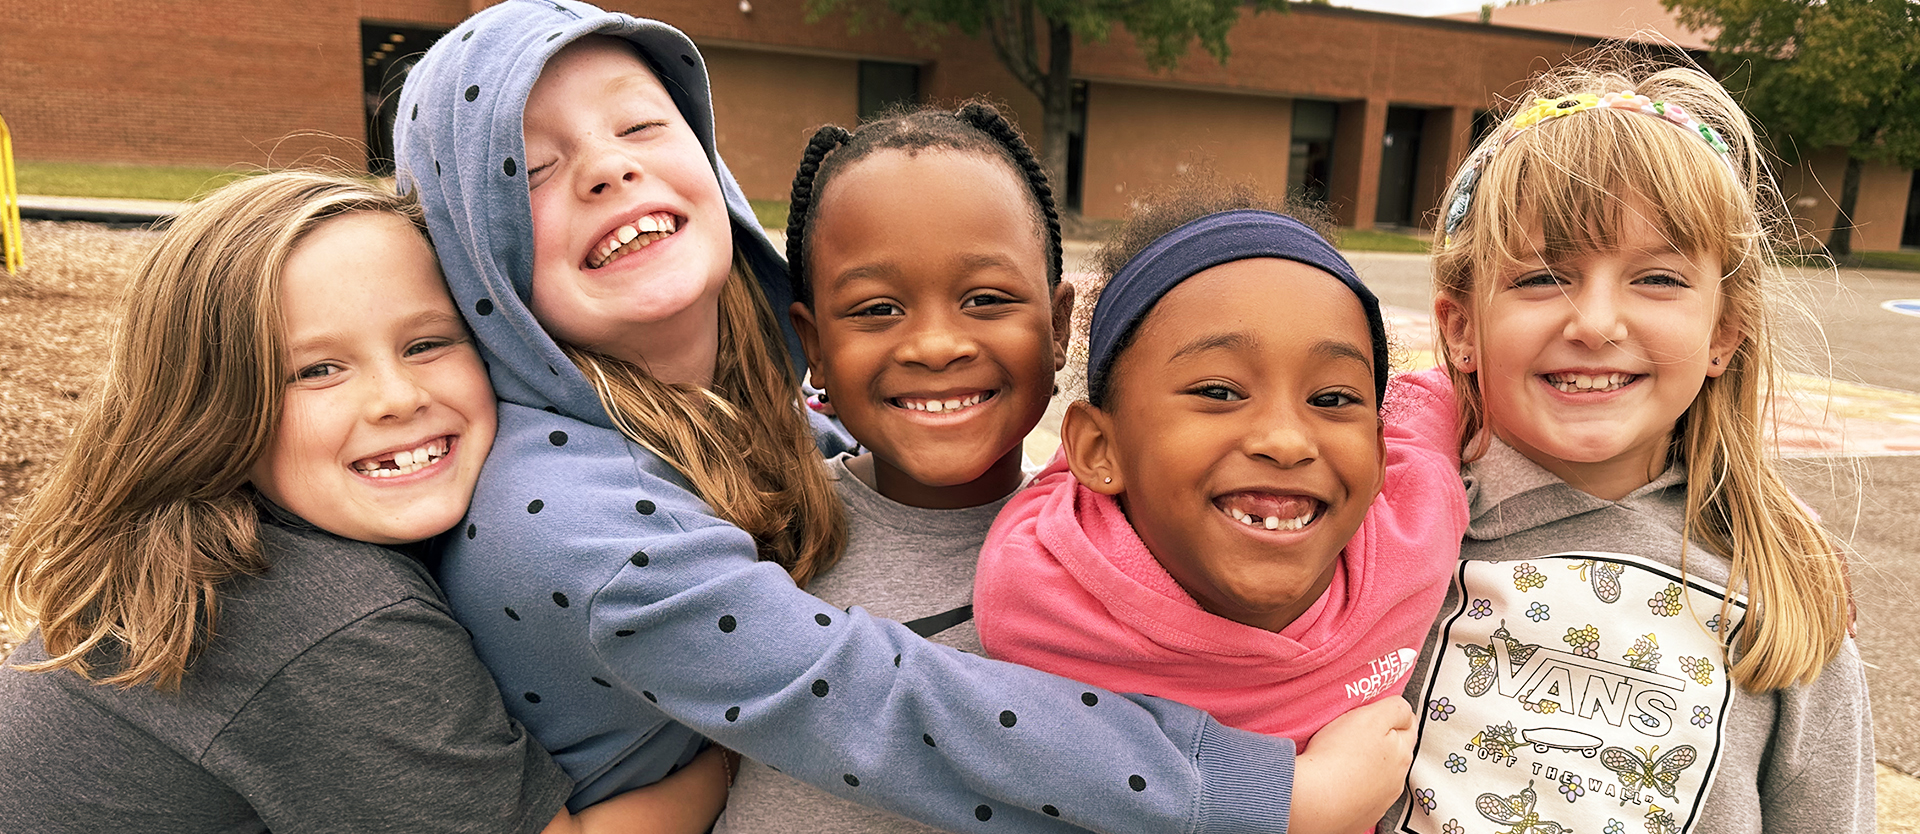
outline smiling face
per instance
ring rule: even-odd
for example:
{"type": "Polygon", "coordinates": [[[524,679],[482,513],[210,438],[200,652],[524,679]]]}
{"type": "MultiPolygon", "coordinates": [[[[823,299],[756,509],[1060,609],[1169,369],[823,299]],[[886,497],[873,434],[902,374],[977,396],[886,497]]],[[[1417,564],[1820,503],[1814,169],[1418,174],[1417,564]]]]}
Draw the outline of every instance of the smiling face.
{"type": "Polygon", "coordinates": [[[1358,529],[1383,480],[1383,450],[1367,317],[1356,295],[1333,277],[1313,267],[1287,260],[1257,257],[1203,270],[1168,292],[1143,319],[1133,342],[1117,359],[1104,409],[1078,402],[1069,413],[1062,432],[1073,473],[1088,488],[1117,496],[1135,530],[1163,567],[1203,608],[1215,614],[1268,631],[1280,631],[1313,604],[1329,585],[1340,553],[1358,529]]]}
{"type": "Polygon", "coordinates": [[[407,220],[390,214],[361,212],[322,221],[290,253],[280,277],[280,305],[288,354],[283,367],[288,379],[281,416],[264,455],[252,468],[250,482],[265,496],[313,524],[342,537],[386,545],[421,540],[449,529],[464,515],[495,430],[495,402],[484,368],[443,283],[434,256],[419,232],[407,220]]]}
{"type": "Polygon", "coordinates": [[[1025,185],[1004,162],[979,153],[929,150],[912,155],[892,149],[863,158],[831,179],[815,210],[810,250],[813,306],[795,304],[791,311],[809,358],[814,380],[828,391],[835,410],[852,435],[873,453],[877,490],[896,501],[922,507],[966,507],[988,503],[1010,493],[1020,481],[1020,442],[1042,417],[1051,393],[1054,372],[1064,364],[1071,288],[1047,289],[1047,252],[1025,185]]]}
{"type": "Polygon", "coordinates": [[[1613,501],[1652,481],[1664,469],[1675,423],[1696,399],[1706,379],[1721,375],[1741,337],[1737,325],[1721,323],[1721,263],[1711,255],[1690,256],[1675,250],[1645,218],[1651,209],[1641,200],[1637,210],[1623,211],[1616,248],[1591,250],[1552,264],[1536,257],[1494,277],[1477,312],[1464,303],[1442,299],[1435,308],[1454,357],[1470,356],[1480,384],[1489,426],[1501,440],[1580,490],[1613,501]]]}
{"type": "Polygon", "coordinates": [[[534,231],[533,314],[556,339],[649,367],[662,381],[707,383],[717,345],[718,297],[732,263],[732,232],[720,186],[706,152],[658,78],[624,40],[590,35],[567,46],[548,61],[528,97],[523,122],[534,231]]]}

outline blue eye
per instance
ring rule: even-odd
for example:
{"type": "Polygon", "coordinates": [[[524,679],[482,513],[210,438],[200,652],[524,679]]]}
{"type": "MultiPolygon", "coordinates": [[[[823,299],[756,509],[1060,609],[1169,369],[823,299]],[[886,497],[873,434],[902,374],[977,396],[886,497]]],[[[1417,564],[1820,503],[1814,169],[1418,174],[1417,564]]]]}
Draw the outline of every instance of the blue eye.
{"type": "Polygon", "coordinates": [[[455,340],[439,338],[421,340],[407,346],[404,352],[405,356],[415,356],[454,344],[455,340]]]}
{"type": "Polygon", "coordinates": [[[1563,285],[1567,282],[1550,271],[1542,271],[1525,274],[1514,280],[1510,285],[1514,288],[1538,287],[1563,285]]]}
{"type": "Polygon", "coordinates": [[[321,362],[301,368],[293,374],[293,382],[323,379],[343,371],[338,365],[330,362],[321,362]]]}
{"type": "Polygon", "coordinates": [[[1686,288],[1691,286],[1684,278],[1676,274],[1668,273],[1653,273],[1637,279],[1638,283],[1667,287],[1686,288]]]}

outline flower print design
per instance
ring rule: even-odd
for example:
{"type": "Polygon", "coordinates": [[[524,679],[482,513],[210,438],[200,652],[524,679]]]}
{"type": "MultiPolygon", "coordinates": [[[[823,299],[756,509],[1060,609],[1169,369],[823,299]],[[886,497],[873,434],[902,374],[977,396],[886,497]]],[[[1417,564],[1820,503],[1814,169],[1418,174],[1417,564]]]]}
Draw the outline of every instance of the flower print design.
{"type": "Polygon", "coordinates": [[[1577,777],[1567,779],[1561,782],[1558,789],[1568,802],[1572,803],[1585,794],[1585,789],[1577,777]]]}
{"type": "Polygon", "coordinates": [[[1705,623],[1706,628],[1711,632],[1717,633],[1721,630],[1722,618],[1720,614],[1715,613],[1705,623]]]}
{"type": "Polygon", "coordinates": [[[1492,615],[1493,611],[1490,599],[1474,599],[1467,613],[1470,618],[1479,619],[1492,615]]]}
{"type": "Polygon", "coordinates": [[[1414,796],[1416,803],[1427,813],[1431,813],[1437,805],[1435,797],[1435,790],[1431,788],[1416,789],[1414,796]]]}
{"type": "Polygon", "coordinates": [[[1553,714],[1558,712],[1560,708],[1559,703],[1551,700],[1541,700],[1537,701],[1522,701],[1524,708],[1529,711],[1544,714],[1553,714]]]}
{"type": "Polygon", "coordinates": [[[1456,753],[1449,753],[1445,761],[1444,765],[1446,769],[1457,774],[1466,772],[1468,763],[1466,758],[1456,753]]]}
{"type": "Polygon", "coordinates": [[[1456,706],[1450,703],[1449,699],[1444,696],[1428,702],[1427,707],[1429,720],[1438,721],[1447,721],[1456,710],[1456,706]]]}
{"type": "Polygon", "coordinates": [[[1658,649],[1658,641],[1655,634],[1649,633],[1638,638],[1635,643],[1622,657],[1632,667],[1646,671],[1655,671],[1662,656],[1658,649]]]}
{"type": "Polygon", "coordinates": [[[1457,819],[1450,819],[1441,829],[1442,834],[1464,834],[1465,830],[1459,823],[1457,819]]]}
{"type": "Polygon", "coordinates": [[[1713,665],[1707,657],[1697,657],[1681,656],[1679,660],[1679,666],[1690,678],[1704,686],[1711,686],[1713,665]]]}
{"type": "Polygon", "coordinates": [[[1624,834],[1625,830],[1625,824],[1616,819],[1609,818],[1607,825],[1605,826],[1603,834],[1624,834]]]}
{"type": "Polygon", "coordinates": [[[1599,634],[1596,626],[1589,624],[1579,628],[1568,628],[1562,640],[1570,646],[1575,654],[1592,659],[1597,659],[1599,646],[1599,634]]]}
{"type": "Polygon", "coordinates": [[[1648,607],[1655,615],[1667,617],[1677,616],[1682,609],[1681,596],[1681,588],[1677,584],[1669,583],[1667,587],[1658,592],[1647,601],[1648,607]]]}
{"type": "Polygon", "coordinates": [[[1546,578],[1532,563],[1518,565],[1514,570],[1514,585],[1516,589],[1524,592],[1543,587],[1546,583],[1546,578]]]}
{"type": "Polygon", "coordinates": [[[1691,723],[1698,727],[1705,728],[1713,723],[1712,711],[1709,707],[1702,705],[1695,705],[1692,710],[1692,714],[1691,723]]]}
{"type": "Polygon", "coordinates": [[[1550,619],[1550,606],[1544,603],[1538,602],[1530,603],[1525,615],[1530,619],[1536,622],[1542,622],[1550,619]]]}

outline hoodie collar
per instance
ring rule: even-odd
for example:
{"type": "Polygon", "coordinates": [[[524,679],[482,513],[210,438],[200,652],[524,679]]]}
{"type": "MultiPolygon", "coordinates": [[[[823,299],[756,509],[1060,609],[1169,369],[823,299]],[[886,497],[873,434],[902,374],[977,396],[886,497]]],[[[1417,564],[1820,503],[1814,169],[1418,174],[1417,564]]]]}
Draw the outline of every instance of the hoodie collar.
{"type": "Polygon", "coordinates": [[[1635,503],[1648,496],[1685,483],[1685,468],[1679,464],[1671,465],[1656,478],[1615,503],[1578,490],[1495,437],[1484,455],[1467,466],[1464,475],[1469,503],[1470,521],[1466,536],[1471,540],[1493,540],[1604,508],[1635,503]]]}

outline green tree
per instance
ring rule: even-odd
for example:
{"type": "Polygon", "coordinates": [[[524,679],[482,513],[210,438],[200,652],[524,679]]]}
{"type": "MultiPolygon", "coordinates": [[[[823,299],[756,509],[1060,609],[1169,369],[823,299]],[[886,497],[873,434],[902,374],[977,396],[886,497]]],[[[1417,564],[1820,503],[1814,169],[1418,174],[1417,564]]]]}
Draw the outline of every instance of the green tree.
{"type": "Polygon", "coordinates": [[[1072,65],[1075,42],[1103,42],[1116,24],[1127,29],[1139,43],[1149,68],[1157,72],[1174,67],[1196,37],[1217,62],[1225,63],[1230,52],[1225,38],[1245,6],[1257,11],[1286,10],[1285,0],[807,0],[810,19],[817,20],[836,11],[848,11],[850,28],[861,29],[871,12],[881,8],[903,19],[911,32],[942,33],[953,27],[973,38],[986,33],[1000,62],[1043,105],[1040,158],[1058,188],[1065,181],[1072,100],[1072,65]]]}
{"type": "Polygon", "coordinates": [[[1908,0],[1662,0],[1686,24],[1699,31],[1719,30],[1711,42],[1717,65],[1731,71],[1728,87],[1744,91],[1744,104],[1765,129],[1777,153],[1792,161],[1803,151],[1831,147],[1845,148],[1847,161],[1828,251],[1838,259],[1851,256],[1851,236],[1863,161],[1883,162],[1906,168],[1920,168],[1920,5],[1908,0]]]}

